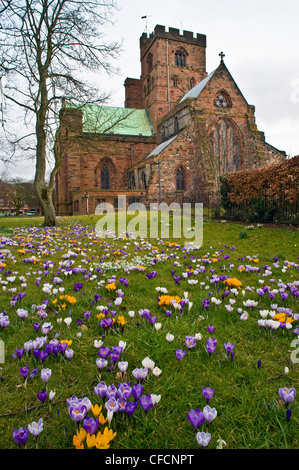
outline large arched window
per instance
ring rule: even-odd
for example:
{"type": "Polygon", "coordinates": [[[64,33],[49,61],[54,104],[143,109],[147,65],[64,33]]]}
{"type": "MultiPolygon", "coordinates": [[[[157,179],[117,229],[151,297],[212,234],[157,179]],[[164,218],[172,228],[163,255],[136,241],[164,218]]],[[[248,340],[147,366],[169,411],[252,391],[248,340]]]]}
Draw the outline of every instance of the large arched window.
{"type": "Polygon", "coordinates": [[[186,55],[184,51],[180,50],[177,50],[175,54],[175,65],[181,67],[185,67],[186,65],[186,55]]]}
{"type": "Polygon", "coordinates": [[[108,169],[106,165],[105,164],[102,168],[101,173],[101,189],[109,189],[109,173],[108,169]]]}
{"type": "Polygon", "coordinates": [[[227,117],[220,117],[214,125],[213,134],[214,155],[219,166],[219,174],[223,174],[242,170],[242,135],[239,128],[235,122],[227,117]]]}
{"type": "Polygon", "coordinates": [[[178,191],[186,189],[185,188],[185,181],[184,174],[184,170],[181,166],[177,169],[176,176],[176,188],[178,191]]]}

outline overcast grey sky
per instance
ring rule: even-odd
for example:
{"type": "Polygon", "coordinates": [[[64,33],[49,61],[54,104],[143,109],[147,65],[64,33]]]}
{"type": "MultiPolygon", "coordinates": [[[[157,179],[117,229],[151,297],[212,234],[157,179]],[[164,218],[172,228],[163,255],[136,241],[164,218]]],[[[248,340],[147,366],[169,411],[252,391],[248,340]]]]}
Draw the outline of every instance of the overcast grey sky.
{"type": "MultiPolygon", "coordinates": [[[[207,35],[207,73],[213,71],[219,64],[219,51],[225,52],[225,63],[247,101],[256,106],[256,122],[259,130],[264,131],[267,142],[292,156],[299,155],[299,0],[293,0],[213,0],[153,0],[149,1],[137,0],[118,0],[119,10],[114,16],[115,24],[106,27],[106,39],[123,40],[123,51],[117,63],[120,68],[120,74],[111,78],[102,73],[98,78],[100,90],[113,91],[113,96],[109,104],[113,106],[124,106],[124,84],[125,77],[140,78],[140,70],[139,39],[143,32],[151,33],[156,24],[164,25],[167,29],[171,27],[207,35]],[[147,15],[147,21],[140,18],[147,15]]],[[[34,166],[27,163],[25,168],[21,164],[10,171],[30,178],[34,176],[34,166]]]]}

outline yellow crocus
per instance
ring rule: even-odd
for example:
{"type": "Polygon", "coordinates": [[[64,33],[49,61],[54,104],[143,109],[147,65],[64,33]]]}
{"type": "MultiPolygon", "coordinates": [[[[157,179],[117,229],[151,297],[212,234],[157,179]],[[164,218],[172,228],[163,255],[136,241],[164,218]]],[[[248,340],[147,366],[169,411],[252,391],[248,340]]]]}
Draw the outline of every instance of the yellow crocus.
{"type": "Polygon", "coordinates": [[[102,405],[100,406],[97,404],[93,405],[91,405],[91,410],[95,418],[97,418],[100,414],[102,409],[102,405]]]}
{"type": "Polygon", "coordinates": [[[97,439],[95,435],[96,434],[89,435],[91,434],[87,434],[86,441],[86,443],[88,448],[92,448],[96,446],[97,440],[97,439]]]}

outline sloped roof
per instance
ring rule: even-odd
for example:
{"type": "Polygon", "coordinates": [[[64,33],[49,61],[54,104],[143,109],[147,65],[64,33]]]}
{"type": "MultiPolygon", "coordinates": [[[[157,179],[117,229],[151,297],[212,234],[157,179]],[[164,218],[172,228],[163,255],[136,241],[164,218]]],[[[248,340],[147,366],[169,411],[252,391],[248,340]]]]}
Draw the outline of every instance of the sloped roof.
{"type": "Polygon", "coordinates": [[[155,132],[148,112],[147,110],[139,109],[114,107],[93,105],[86,105],[82,106],[69,103],[65,106],[73,108],[81,108],[83,115],[83,132],[90,133],[139,136],[148,137],[155,136],[155,132]]]}
{"type": "Polygon", "coordinates": [[[177,138],[179,134],[176,135],[166,141],[163,142],[157,146],[145,157],[146,159],[152,157],[152,156],[156,156],[158,155],[169,145],[177,138]]]}
{"type": "Polygon", "coordinates": [[[187,99],[190,98],[194,98],[196,99],[204,89],[207,84],[210,80],[216,71],[218,69],[216,69],[212,72],[204,79],[196,85],[184,95],[180,102],[181,103],[187,99]]]}

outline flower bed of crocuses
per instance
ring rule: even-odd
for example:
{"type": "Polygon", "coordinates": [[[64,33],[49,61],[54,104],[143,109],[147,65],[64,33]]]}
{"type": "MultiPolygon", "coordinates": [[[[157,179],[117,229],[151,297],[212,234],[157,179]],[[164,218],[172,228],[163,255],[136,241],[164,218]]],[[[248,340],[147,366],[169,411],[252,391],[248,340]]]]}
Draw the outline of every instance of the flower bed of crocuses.
{"type": "Polygon", "coordinates": [[[244,240],[238,239],[238,227],[212,222],[205,222],[203,247],[185,246],[183,240],[139,239],[131,233],[97,235],[92,224],[68,219],[53,229],[37,226],[19,227],[0,237],[0,282],[1,286],[0,331],[5,360],[1,363],[0,448],[105,449],[298,448],[298,363],[295,344],[299,334],[299,271],[296,231],[271,254],[271,242],[275,248],[278,231],[254,227],[254,238],[244,240]]]}

